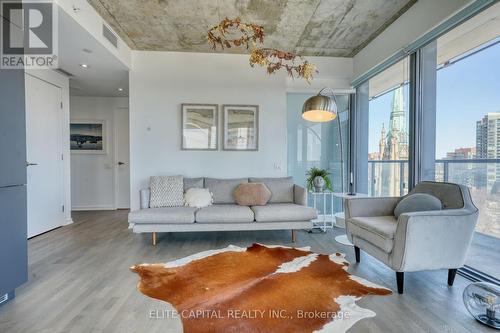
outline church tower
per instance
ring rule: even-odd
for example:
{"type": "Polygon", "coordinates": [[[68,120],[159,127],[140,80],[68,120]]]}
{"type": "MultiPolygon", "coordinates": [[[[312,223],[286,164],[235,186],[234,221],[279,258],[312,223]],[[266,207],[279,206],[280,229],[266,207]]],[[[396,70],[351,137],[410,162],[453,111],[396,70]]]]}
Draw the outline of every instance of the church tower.
{"type": "MultiPolygon", "coordinates": [[[[387,133],[383,124],[381,134],[381,138],[379,142],[379,158],[383,160],[404,160],[408,159],[408,143],[407,120],[404,102],[404,91],[402,86],[394,90],[392,99],[389,126],[387,133]]],[[[380,165],[374,172],[376,178],[383,181],[379,181],[376,186],[376,193],[382,193],[383,195],[396,196],[400,195],[401,182],[405,181],[401,178],[401,165],[396,162],[384,165],[380,165]]]]}
{"type": "Polygon", "coordinates": [[[381,136],[379,143],[379,150],[378,159],[383,159],[385,148],[386,133],[384,123],[382,123],[381,136]]]}
{"type": "Polygon", "coordinates": [[[386,139],[386,145],[383,157],[386,160],[391,160],[408,159],[408,145],[407,122],[404,104],[404,96],[403,87],[398,87],[394,92],[391,107],[390,120],[389,127],[386,139]]]}

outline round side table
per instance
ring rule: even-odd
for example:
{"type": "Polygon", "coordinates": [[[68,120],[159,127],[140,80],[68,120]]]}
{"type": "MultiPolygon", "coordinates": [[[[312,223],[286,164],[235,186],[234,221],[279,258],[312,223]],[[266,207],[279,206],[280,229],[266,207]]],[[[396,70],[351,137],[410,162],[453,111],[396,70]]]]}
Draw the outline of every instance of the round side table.
{"type": "MultiPolygon", "coordinates": [[[[351,194],[345,193],[336,192],[332,194],[336,197],[341,198],[343,203],[343,207],[345,207],[345,201],[354,198],[366,197],[369,195],[360,193],[351,194]]],[[[336,227],[345,229],[345,216],[344,212],[340,212],[335,214],[335,225],[336,227]]],[[[354,245],[348,240],[347,234],[342,234],[344,235],[339,235],[335,237],[335,241],[339,243],[345,245],[350,246],[354,245]]]]}

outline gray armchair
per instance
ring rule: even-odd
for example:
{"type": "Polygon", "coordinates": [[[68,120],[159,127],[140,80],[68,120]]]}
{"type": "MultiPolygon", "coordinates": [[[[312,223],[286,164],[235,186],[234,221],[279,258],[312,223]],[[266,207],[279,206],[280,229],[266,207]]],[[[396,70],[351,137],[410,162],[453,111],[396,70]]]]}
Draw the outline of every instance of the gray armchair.
{"type": "Polygon", "coordinates": [[[431,182],[424,181],[418,184],[409,194],[416,193],[425,193],[430,194],[440,199],[444,209],[436,211],[421,211],[401,214],[397,220],[393,213],[400,197],[356,198],[347,200],[345,209],[346,231],[349,239],[353,244],[355,249],[356,261],[360,262],[360,249],[366,252],[384,263],[396,272],[398,292],[403,294],[404,272],[425,270],[448,269],[448,284],[452,286],[456,274],[456,270],[464,264],[467,252],[471,242],[478,216],[478,210],[473,204],[469,190],[466,186],[449,183],[431,182]]]}

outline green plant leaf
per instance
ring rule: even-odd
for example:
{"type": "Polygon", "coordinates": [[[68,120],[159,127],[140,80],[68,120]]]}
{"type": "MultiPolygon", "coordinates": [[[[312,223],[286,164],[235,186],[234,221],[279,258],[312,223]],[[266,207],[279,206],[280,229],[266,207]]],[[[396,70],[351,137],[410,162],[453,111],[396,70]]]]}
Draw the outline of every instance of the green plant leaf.
{"type": "Polygon", "coordinates": [[[325,186],[328,190],[333,191],[332,183],[330,177],[329,178],[330,173],[326,169],[322,169],[315,167],[311,167],[306,173],[307,178],[306,179],[306,183],[308,190],[312,191],[314,186],[314,178],[320,176],[318,177],[322,177],[325,181],[325,186]]]}

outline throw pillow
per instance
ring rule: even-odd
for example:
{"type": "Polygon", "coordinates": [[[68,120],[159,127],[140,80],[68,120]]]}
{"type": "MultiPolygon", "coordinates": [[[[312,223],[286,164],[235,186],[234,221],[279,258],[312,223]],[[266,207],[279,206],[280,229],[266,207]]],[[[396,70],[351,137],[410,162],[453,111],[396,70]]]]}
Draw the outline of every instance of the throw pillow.
{"type": "Polygon", "coordinates": [[[265,205],[271,197],[271,192],[265,184],[261,183],[247,183],[238,185],[236,189],[233,194],[236,202],[238,205],[247,206],[261,206],[265,205]]]}
{"type": "Polygon", "coordinates": [[[183,176],[152,176],[150,179],[150,208],[171,207],[176,207],[184,205],[183,187],[183,176]]]}
{"type": "Polygon", "coordinates": [[[421,211],[442,210],[442,204],[440,200],[436,197],[432,195],[423,193],[414,193],[406,196],[399,201],[394,210],[394,214],[397,219],[400,215],[404,213],[421,211]]]}
{"type": "Polygon", "coordinates": [[[185,205],[191,207],[199,208],[206,207],[211,205],[213,201],[212,195],[208,189],[200,188],[191,188],[187,190],[184,197],[185,199],[185,205]]]}

